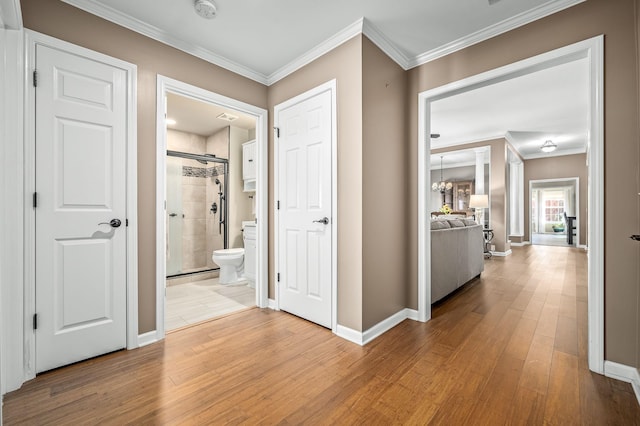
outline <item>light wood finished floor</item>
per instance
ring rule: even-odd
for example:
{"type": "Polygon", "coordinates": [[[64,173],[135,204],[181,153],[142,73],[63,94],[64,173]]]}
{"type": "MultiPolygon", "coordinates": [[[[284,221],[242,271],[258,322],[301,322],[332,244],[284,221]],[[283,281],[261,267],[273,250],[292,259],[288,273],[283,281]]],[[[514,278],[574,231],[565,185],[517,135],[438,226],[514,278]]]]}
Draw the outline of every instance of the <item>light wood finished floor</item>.
{"type": "Polygon", "coordinates": [[[587,368],[586,253],[572,248],[531,246],[514,249],[513,256],[488,259],[483,277],[433,308],[433,320],[425,324],[407,320],[363,348],[335,336],[325,329],[285,313],[255,308],[169,334],[164,342],[127,352],[116,353],[43,374],[5,397],[4,414],[5,425],[22,424],[354,424],[539,425],[640,425],[640,410],[630,385],[591,373],[587,368]]]}

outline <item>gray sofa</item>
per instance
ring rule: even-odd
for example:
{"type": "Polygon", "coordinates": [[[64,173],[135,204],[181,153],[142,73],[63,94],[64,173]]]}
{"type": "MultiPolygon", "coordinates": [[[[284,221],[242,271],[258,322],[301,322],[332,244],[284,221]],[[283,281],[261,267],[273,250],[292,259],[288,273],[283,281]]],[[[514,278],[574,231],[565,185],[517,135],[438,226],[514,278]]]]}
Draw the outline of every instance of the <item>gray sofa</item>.
{"type": "Polygon", "coordinates": [[[436,302],[477,276],[484,270],[484,253],[483,246],[484,240],[481,226],[470,219],[431,220],[431,303],[436,302]]]}

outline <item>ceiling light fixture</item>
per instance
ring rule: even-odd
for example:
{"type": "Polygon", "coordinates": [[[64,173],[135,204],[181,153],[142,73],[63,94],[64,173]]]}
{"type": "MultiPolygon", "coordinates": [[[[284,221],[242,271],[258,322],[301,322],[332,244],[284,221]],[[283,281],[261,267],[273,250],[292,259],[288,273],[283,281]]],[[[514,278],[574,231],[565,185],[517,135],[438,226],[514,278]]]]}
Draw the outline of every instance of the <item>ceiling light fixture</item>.
{"type": "Polygon", "coordinates": [[[542,152],[548,153],[553,152],[557,147],[558,146],[551,141],[552,140],[547,140],[540,148],[542,152]]]}
{"type": "Polygon", "coordinates": [[[441,156],[440,180],[440,182],[434,182],[432,185],[432,191],[437,192],[444,194],[446,190],[447,191],[451,190],[453,186],[452,182],[447,182],[443,180],[443,156],[441,156]]]}
{"type": "Polygon", "coordinates": [[[197,13],[202,17],[206,19],[212,19],[216,17],[217,12],[217,8],[214,3],[210,0],[195,0],[194,8],[197,13]]]}
{"type": "Polygon", "coordinates": [[[231,122],[239,118],[239,117],[229,113],[224,112],[226,113],[222,113],[215,118],[231,122]]]}

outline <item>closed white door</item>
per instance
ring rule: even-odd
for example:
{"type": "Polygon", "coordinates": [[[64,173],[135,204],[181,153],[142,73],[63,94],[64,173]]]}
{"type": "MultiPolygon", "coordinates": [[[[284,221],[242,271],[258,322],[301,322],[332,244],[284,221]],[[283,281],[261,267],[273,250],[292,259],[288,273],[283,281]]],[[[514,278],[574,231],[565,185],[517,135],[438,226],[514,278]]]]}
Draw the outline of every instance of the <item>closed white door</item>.
{"type": "Polygon", "coordinates": [[[36,371],[40,372],[126,347],[126,124],[126,71],[106,64],[39,44],[36,48],[36,66],[38,74],[36,93],[36,189],[37,193],[36,224],[36,371]]]}
{"type": "Polygon", "coordinates": [[[332,327],[331,297],[332,225],[331,217],[332,187],[331,183],[332,169],[331,155],[332,113],[331,91],[324,92],[301,100],[278,111],[276,118],[279,125],[278,152],[278,194],[280,207],[278,213],[279,305],[281,309],[326,327],[332,327]]]}

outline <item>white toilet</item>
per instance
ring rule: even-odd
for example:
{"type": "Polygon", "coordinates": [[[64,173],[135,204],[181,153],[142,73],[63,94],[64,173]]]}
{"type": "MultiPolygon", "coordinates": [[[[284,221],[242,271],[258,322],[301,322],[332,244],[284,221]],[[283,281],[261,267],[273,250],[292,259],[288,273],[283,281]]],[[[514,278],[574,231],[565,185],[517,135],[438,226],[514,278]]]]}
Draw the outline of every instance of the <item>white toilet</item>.
{"type": "Polygon", "coordinates": [[[232,284],[242,280],[242,276],[244,271],[244,248],[234,248],[230,249],[222,249],[213,251],[212,260],[220,267],[219,276],[219,284],[232,284]]]}

